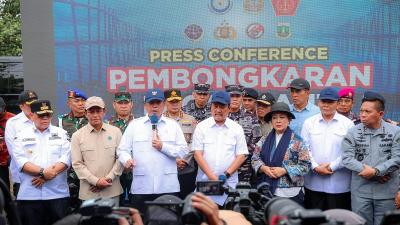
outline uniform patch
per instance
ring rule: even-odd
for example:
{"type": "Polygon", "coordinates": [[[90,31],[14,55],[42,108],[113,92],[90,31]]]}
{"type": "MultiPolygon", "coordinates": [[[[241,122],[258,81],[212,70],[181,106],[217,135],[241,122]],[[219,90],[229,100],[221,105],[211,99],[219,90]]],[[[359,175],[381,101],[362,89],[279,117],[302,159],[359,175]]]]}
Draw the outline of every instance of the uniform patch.
{"type": "Polygon", "coordinates": [[[22,143],[23,142],[36,141],[36,139],[34,138],[26,138],[22,139],[22,143]]]}

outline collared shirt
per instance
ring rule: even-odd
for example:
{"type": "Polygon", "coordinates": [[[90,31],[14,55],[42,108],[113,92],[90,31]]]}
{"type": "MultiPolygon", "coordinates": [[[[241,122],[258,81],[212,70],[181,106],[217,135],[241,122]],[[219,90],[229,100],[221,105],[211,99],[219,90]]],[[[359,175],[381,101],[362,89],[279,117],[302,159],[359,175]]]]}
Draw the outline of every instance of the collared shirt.
{"type": "Polygon", "coordinates": [[[114,197],[120,195],[122,192],[119,176],[123,172],[123,167],[117,159],[116,152],[117,147],[121,139],[122,133],[117,127],[105,123],[104,122],[100,131],[96,131],[90,124],[88,124],[77,131],[73,134],[71,142],[72,148],[72,165],[80,181],[79,198],[85,200],[100,197],[114,197]],[[113,181],[111,186],[104,189],[96,193],[90,191],[90,186],[95,186],[98,180],[103,177],[109,178],[113,181]]]}
{"type": "Polygon", "coordinates": [[[133,181],[131,187],[131,194],[157,194],[179,192],[180,188],[177,174],[176,157],[183,158],[188,152],[188,148],[182,130],[177,122],[171,119],[161,115],[157,125],[157,131],[162,143],[162,149],[158,150],[152,147],[153,132],[151,122],[148,115],[135,119],[129,124],[123,135],[117,151],[119,161],[124,164],[131,158],[137,163],[133,169],[133,181]]]}
{"type": "Polygon", "coordinates": [[[361,123],[349,130],[342,143],[343,153],[343,162],[344,166],[352,171],[351,190],[354,195],[361,197],[375,199],[390,199],[394,198],[395,194],[398,190],[399,186],[400,149],[400,128],[391,124],[381,120],[381,126],[375,130],[368,128],[361,123]],[[390,176],[390,180],[384,183],[377,182],[379,177],[375,176],[369,180],[365,179],[357,174],[363,170],[363,163],[379,170],[378,176],[382,176],[386,175],[390,176]]]}
{"type": "Polygon", "coordinates": [[[28,127],[33,127],[33,122],[22,112],[21,112],[7,121],[6,125],[5,134],[5,139],[8,150],[11,157],[10,168],[9,166],[12,179],[13,183],[20,183],[20,177],[19,179],[20,172],[18,169],[17,165],[14,158],[13,151],[14,146],[13,146],[17,133],[18,133],[23,129],[27,128],[28,127]]]}
{"type": "Polygon", "coordinates": [[[45,200],[69,197],[69,193],[67,181],[67,169],[59,174],[51,180],[45,182],[42,187],[37,188],[31,183],[34,176],[22,172],[22,169],[25,164],[29,162],[41,167],[42,168],[46,168],[60,162],[69,167],[71,163],[70,158],[71,156],[70,145],[66,131],[60,128],[50,125],[45,131],[41,132],[34,126],[27,127],[21,130],[16,136],[17,137],[15,142],[13,151],[18,169],[21,171],[20,176],[21,183],[17,198],[19,200],[45,200]]]}
{"type": "Polygon", "coordinates": [[[188,165],[182,170],[178,171],[179,175],[190,173],[191,173],[195,171],[197,167],[195,164],[194,156],[194,152],[190,151],[191,149],[192,138],[197,122],[195,118],[189,115],[184,113],[183,111],[180,111],[179,116],[175,117],[173,117],[167,112],[166,111],[163,115],[169,118],[173,119],[178,122],[184,134],[186,142],[188,143],[189,151],[189,153],[183,158],[187,163],[188,165]]]}
{"type": "Polygon", "coordinates": [[[331,175],[324,175],[326,176],[319,175],[313,171],[305,176],[305,187],[311,190],[328,193],[342,193],[350,191],[350,186],[351,174],[349,170],[343,167],[342,160],[342,154],[341,143],[344,137],[350,128],[354,126],[353,122],[346,117],[338,113],[335,114],[332,120],[328,122],[324,120],[321,113],[320,113],[305,120],[302,131],[302,137],[310,146],[310,155],[312,170],[322,163],[330,163],[330,168],[335,172],[331,175]]]}
{"type": "Polygon", "coordinates": [[[289,104],[290,110],[294,115],[296,118],[291,121],[289,126],[296,134],[300,136],[301,134],[301,132],[304,121],[312,116],[317,114],[320,113],[320,108],[315,105],[309,102],[308,103],[307,105],[303,110],[299,111],[295,108],[293,104],[289,104]]]}
{"type": "Polygon", "coordinates": [[[202,108],[198,108],[195,103],[194,99],[193,99],[189,101],[188,102],[184,107],[183,105],[183,111],[187,114],[192,116],[199,122],[200,122],[210,117],[211,117],[211,103],[209,102],[202,108]]]}
{"type": "MultiPolygon", "coordinates": [[[[193,138],[192,149],[196,151],[202,151],[205,160],[212,171],[216,176],[223,175],[238,155],[245,155],[249,154],[243,129],[239,124],[228,118],[223,125],[216,124],[214,118],[210,117],[197,125],[193,138]]],[[[236,188],[236,184],[238,183],[238,173],[236,170],[226,182],[227,185],[232,188],[236,188]]],[[[223,196],[210,196],[214,201],[221,205],[225,202],[227,197],[225,193],[223,196]]],[[[208,179],[207,175],[199,168],[196,180],[199,181],[207,181],[208,179]]]]}

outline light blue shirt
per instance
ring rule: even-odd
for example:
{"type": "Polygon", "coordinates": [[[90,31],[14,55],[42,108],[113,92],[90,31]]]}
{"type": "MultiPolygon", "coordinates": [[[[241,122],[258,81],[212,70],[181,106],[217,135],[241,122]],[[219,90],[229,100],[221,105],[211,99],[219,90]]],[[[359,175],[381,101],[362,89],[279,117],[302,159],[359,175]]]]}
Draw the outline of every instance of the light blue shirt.
{"type": "Polygon", "coordinates": [[[133,169],[133,180],[130,193],[135,194],[157,194],[179,192],[180,188],[177,173],[176,158],[183,158],[188,152],[188,147],[184,135],[180,126],[175,120],[162,116],[157,125],[158,134],[163,144],[160,151],[152,147],[153,131],[151,121],[147,115],[130,122],[123,135],[117,151],[119,161],[124,165],[129,159],[133,159],[136,164],[133,169]]]}
{"type": "Polygon", "coordinates": [[[25,164],[29,162],[41,167],[46,168],[54,165],[59,162],[64,164],[69,167],[71,164],[71,152],[70,143],[66,131],[60,128],[51,125],[45,131],[41,132],[34,126],[29,127],[22,130],[17,134],[14,146],[14,154],[17,166],[20,171],[20,179],[21,183],[17,198],[19,200],[48,200],[69,197],[69,190],[67,182],[67,169],[60,173],[54,178],[45,182],[42,187],[38,188],[32,185],[33,176],[23,172],[22,169],[25,164]]]}
{"type": "Polygon", "coordinates": [[[296,109],[295,108],[293,104],[289,104],[290,110],[294,115],[296,118],[291,121],[289,127],[299,136],[301,136],[301,132],[303,124],[306,119],[319,113],[320,113],[320,108],[315,105],[309,102],[308,103],[307,105],[303,110],[299,111],[296,109]]]}

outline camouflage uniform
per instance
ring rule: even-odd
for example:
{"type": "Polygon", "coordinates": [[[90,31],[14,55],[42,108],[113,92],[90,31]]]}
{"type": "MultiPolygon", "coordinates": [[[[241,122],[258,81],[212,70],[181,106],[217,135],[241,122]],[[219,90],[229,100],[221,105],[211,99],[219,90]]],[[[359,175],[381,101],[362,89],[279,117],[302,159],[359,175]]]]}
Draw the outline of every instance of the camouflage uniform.
{"type": "MultiPolygon", "coordinates": [[[[73,133],[80,129],[82,127],[88,124],[88,120],[85,116],[78,118],[73,116],[72,112],[58,116],[58,122],[59,120],[58,126],[63,129],[66,130],[68,135],[69,139],[71,139],[73,133]]],[[[68,182],[70,194],[70,203],[71,211],[74,212],[80,207],[81,203],[78,196],[79,196],[80,182],[80,181],[75,172],[71,166],[68,172],[67,182],[68,182]]]]}
{"type": "Polygon", "coordinates": [[[262,135],[261,134],[261,128],[256,115],[241,108],[238,112],[230,113],[228,117],[233,120],[239,123],[243,128],[249,153],[245,161],[239,169],[239,181],[243,181],[247,182],[252,181],[253,171],[251,165],[251,158],[254,151],[257,143],[260,139],[262,135]]]}
{"type": "Polygon", "coordinates": [[[210,117],[211,117],[211,104],[209,103],[208,102],[204,108],[198,108],[196,105],[194,100],[190,100],[183,108],[183,111],[187,114],[194,117],[198,122],[200,122],[210,117]]]}
{"type": "Polygon", "coordinates": [[[134,116],[131,114],[128,119],[129,120],[121,119],[116,116],[111,117],[107,122],[111,125],[118,127],[121,131],[123,134],[130,121],[134,119],[134,116]]]}

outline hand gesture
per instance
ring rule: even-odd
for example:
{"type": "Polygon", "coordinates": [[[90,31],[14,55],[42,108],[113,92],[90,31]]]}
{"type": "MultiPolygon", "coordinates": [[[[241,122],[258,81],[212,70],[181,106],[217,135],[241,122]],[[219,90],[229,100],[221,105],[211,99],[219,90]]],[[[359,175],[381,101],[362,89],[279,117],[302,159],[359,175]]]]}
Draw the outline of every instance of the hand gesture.
{"type": "Polygon", "coordinates": [[[162,147],[163,144],[158,134],[159,133],[155,133],[155,134],[152,141],[152,147],[153,147],[159,151],[163,148],[162,147]]]}

